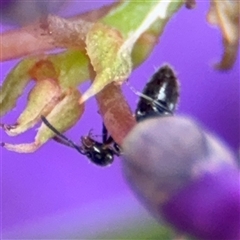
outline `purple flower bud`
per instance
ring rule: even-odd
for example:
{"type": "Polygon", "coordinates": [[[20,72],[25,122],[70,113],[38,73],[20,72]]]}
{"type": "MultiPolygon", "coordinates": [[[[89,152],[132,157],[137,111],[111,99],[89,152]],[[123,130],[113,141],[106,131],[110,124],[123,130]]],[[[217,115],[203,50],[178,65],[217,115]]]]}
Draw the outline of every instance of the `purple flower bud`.
{"type": "Polygon", "coordinates": [[[123,145],[124,155],[124,169],[127,179],[134,191],[140,198],[155,217],[160,220],[164,219],[178,230],[192,235],[196,237],[208,239],[237,239],[238,232],[240,228],[239,181],[239,172],[236,161],[230,150],[216,138],[205,131],[197,124],[193,121],[182,117],[163,117],[159,118],[153,118],[139,123],[129,134],[126,138],[123,145]]]}
{"type": "Polygon", "coordinates": [[[204,174],[198,180],[194,181],[182,189],[172,197],[159,209],[166,220],[179,230],[200,238],[201,239],[239,239],[240,235],[240,191],[239,172],[235,169],[226,167],[214,173],[215,174],[208,172],[204,174]]]}

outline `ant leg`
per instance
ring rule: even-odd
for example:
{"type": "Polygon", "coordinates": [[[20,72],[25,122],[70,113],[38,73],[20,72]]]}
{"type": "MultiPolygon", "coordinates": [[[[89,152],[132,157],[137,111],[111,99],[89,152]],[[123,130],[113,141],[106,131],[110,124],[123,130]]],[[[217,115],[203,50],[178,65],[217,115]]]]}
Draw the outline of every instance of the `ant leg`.
{"type": "Polygon", "coordinates": [[[83,149],[76,144],[61,133],[53,126],[50,123],[44,116],[41,116],[41,119],[46,126],[56,134],[56,135],[53,139],[58,142],[69,147],[75,148],[77,151],[84,155],[86,155],[85,151],[83,151],[83,149]]]}
{"type": "Polygon", "coordinates": [[[115,154],[115,155],[119,156],[122,155],[122,151],[119,145],[114,141],[113,146],[113,150],[115,154]]]}
{"type": "Polygon", "coordinates": [[[109,137],[108,131],[104,123],[103,122],[102,133],[102,138],[103,144],[107,144],[106,145],[110,144],[114,141],[112,137],[110,135],[109,137]]]}
{"type": "Polygon", "coordinates": [[[113,150],[115,155],[119,156],[121,155],[121,151],[120,147],[114,140],[111,135],[109,137],[108,133],[108,129],[107,131],[105,124],[103,122],[102,135],[103,144],[108,145],[113,144],[113,149],[111,150],[113,150]]]}
{"type": "Polygon", "coordinates": [[[53,137],[53,140],[57,142],[66,146],[74,148],[73,147],[71,140],[66,140],[65,138],[63,139],[61,135],[61,137],[57,135],[53,137]]]}

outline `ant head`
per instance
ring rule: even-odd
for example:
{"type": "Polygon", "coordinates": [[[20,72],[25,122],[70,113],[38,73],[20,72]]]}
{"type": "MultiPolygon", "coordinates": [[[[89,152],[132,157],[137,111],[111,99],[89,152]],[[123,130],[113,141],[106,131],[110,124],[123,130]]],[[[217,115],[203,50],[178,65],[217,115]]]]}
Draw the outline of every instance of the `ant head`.
{"type": "Polygon", "coordinates": [[[86,136],[81,138],[82,142],[83,150],[90,161],[95,164],[101,166],[105,166],[109,165],[113,162],[114,158],[114,151],[106,146],[104,143],[101,143],[95,140],[88,136],[86,136]]]}
{"type": "Polygon", "coordinates": [[[83,148],[87,150],[92,148],[92,147],[95,143],[96,141],[93,139],[88,135],[87,136],[83,136],[81,137],[81,141],[83,148]]]}

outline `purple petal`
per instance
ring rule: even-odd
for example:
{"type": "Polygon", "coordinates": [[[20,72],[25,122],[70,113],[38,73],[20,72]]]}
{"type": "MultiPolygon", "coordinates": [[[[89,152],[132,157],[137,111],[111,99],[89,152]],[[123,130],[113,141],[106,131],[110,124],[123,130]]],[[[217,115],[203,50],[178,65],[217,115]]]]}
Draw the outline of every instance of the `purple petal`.
{"type": "Polygon", "coordinates": [[[161,210],[165,219],[180,231],[186,232],[202,239],[240,239],[240,190],[239,173],[236,169],[225,167],[214,174],[207,172],[201,178],[191,183],[183,189],[181,190],[162,206],[161,210]]]}
{"type": "Polygon", "coordinates": [[[146,120],[138,124],[129,134],[126,138],[123,145],[124,155],[123,165],[127,180],[136,194],[143,202],[150,211],[157,219],[161,220],[162,216],[179,231],[186,232],[196,237],[215,236],[237,236],[239,223],[238,215],[240,210],[239,201],[239,171],[235,157],[224,143],[209,133],[205,131],[196,123],[192,120],[182,117],[159,117],[146,120]]]}

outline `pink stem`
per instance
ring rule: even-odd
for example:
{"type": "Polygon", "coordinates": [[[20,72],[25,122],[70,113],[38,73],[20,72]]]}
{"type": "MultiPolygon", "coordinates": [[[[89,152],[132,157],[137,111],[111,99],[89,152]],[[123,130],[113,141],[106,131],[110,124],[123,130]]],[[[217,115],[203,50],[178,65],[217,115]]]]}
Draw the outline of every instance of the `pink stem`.
{"type": "MultiPolygon", "coordinates": [[[[35,24],[19,29],[8,31],[0,35],[1,41],[1,48],[0,61],[4,61],[22,57],[32,54],[35,54],[55,49],[55,46],[49,42],[47,42],[45,38],[35,37],[36,34],[33,29],[39,30],[39,23],[35,23],[35,24]]],[[[103,7],[99,9],[72,17],[70,20],[74,20],[81,19],[88,21],[95,22],[106,15],[108,11],[109,11],[119,3],[115,3],[110,5],[103,7]]]]}
{"type": "Polygon", "coordinates": [[[126,100],[121,91],[121,87],[112,83],[107,86],[99,93],[96,96],[99,108],[100,113],[103,118],[104,123],[110,134],[117,143],[121,145],[124,139],[129,132],[135,125],[136,121],[126,100]]]}

